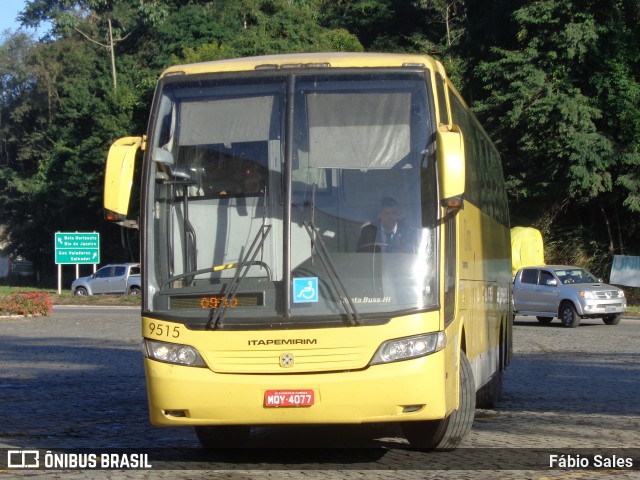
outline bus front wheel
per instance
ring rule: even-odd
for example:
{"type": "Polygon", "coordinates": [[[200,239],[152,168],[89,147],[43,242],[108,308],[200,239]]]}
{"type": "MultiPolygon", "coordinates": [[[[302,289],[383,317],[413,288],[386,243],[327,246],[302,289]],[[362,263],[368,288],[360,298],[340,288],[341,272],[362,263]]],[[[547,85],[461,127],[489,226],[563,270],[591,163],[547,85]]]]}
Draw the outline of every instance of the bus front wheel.
{"type": "Polygon", "coordinates": [[[223,425],[219,426],[196,426],[195,431],[198,439],[201,445],[204,449],[235,448],[242,447],[247,440],[250,432],[250,426],[236,426],[223,425]]]}
{"type": "Polygon", "coordinates": [[[454,449],[460,445],[472,427],[475,411],[476,394],[473,376],[470,364],[465,354],[461,351],[460,362],[460,369],[459,408],[451,413],[447,418],[441,420],[406,422],[402,424],[403,431],[407,439],[412,446],[425,449],[454,449]]]}

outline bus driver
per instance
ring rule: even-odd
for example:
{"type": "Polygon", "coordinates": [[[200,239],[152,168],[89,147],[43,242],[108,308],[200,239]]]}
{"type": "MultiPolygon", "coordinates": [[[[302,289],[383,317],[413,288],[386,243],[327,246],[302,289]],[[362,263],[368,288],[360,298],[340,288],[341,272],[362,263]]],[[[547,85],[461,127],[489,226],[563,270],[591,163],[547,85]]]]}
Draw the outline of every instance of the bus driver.
{"type": "Polygon", "coordinates": [[[417,245],[417,237],[415,229],[407,225],[399,219],[400,215],[399,205],[395,199],[390,197],[384,197],[381,201],[381,205],[375,222],[369,223],[362,227],[357,247],[358,252],[414,253],[416,253],[417,245]]]}

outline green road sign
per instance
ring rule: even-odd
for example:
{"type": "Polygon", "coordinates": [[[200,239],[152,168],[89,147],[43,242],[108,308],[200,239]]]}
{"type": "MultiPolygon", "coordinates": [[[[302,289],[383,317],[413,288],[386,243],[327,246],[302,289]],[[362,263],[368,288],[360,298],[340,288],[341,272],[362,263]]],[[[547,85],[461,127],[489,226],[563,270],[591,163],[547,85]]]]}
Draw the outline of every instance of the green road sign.
{"type": "Polygon", "coordinates": [[[86,233],[55,233],[54,243],[55,245],[55,264],[96,264],[100,263],[100,238],[99,233],[94,232],[86,233]]]}

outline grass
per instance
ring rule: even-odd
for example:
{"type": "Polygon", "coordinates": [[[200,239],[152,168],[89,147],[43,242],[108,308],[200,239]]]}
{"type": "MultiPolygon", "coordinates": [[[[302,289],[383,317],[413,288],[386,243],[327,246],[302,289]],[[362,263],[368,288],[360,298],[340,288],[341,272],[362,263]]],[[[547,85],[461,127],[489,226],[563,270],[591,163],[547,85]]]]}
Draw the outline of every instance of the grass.
{"type": "Polygon", "coordinates": [[[627,313],[631,313],[637,316],[638,315],[640,315],[640,306],[628,306],[627,309],[627,313]]]}
{"type": "Polygon", "coordinates": [[[71,291],[67,290],[58,295],[57,289],[41,289],[30,287],[20,287],[0,286],[0,298],[10,295],[17,292],[23,292],[42,291],[47,293],[52,298],[54,305],[104,305],[108,306],[112,305],[123,306],[141,306],[141,300],[139,296],[123,295],[109,295],[79,296],[73,295],[71,291]]]}

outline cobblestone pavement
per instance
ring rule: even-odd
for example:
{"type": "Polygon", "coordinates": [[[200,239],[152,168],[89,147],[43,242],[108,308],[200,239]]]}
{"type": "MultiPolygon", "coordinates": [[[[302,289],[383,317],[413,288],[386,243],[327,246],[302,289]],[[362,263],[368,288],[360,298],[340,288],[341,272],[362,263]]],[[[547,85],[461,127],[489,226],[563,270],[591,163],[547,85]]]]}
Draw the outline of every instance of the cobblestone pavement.
{"type": "Polygon", "coordinates": [[[543,469],[552,454],[585,461],[589,452],[617,458],[633,458],[635,469],[640,463],[640,319],[625,319],[617,326],[607,326],[598,320],[585,320],[577,329],[566,329],[553,323],[545,327],[528,318],[518,318],[514,328],[514,360],[504,377],[504,397],[498,410],[477,410],[474,426],[463,447],[455,452],[431,454],[408,449],[398,430],[391,426],[358,428],[254,429],[251,439],[253,450],[209,453],[201,451],[192,429],[151,427],[148,421],[140,341],[139,310],[113,307],[109,309],[58,307],[50,318],[0,318],[0,455],[16,449],[99,455],[104,452],[146,453],[153,458],[154,470],[82,470],[67,468],[54,470],[0,469],[0,478],[44,477],[54,479],[97,478],[122,479],[165,478],[268,479],[283,478],[378,479],[455,478],[464,479],[522,478],[543,479],[640,478],[640,470],[602,468],[543,469]],[[282,445],[313,448],[268,448],[282,445]]]}

